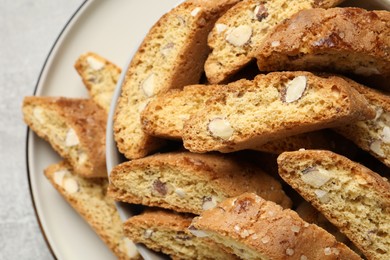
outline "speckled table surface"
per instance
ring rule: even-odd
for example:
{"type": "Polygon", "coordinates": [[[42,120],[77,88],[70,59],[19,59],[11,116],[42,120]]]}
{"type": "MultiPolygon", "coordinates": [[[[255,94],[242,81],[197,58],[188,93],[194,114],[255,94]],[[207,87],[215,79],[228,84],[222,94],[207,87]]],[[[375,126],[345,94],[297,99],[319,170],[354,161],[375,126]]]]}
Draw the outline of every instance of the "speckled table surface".
{"type": "Polygon", "coordinates": [[[84,0],[0,0],[0,18],[0,126],[0,156],[1,160],[0,195],[0,259],[53,259],[42,234],[35,216],[30,195],[27,175],[25,150],[26,142],[26,128],[22,119],[21,107],[23,96],[32,95],[41,69],[52,45],[63,27],[70,17],[84,0]]]}

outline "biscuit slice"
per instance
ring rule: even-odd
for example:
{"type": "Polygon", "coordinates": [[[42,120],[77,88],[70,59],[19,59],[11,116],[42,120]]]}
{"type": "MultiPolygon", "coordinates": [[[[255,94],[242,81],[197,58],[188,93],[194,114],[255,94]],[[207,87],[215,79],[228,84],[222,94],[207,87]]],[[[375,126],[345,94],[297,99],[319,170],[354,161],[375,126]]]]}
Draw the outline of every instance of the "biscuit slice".
{"type": "Polygon", "coordinates": [[[358,8],[336,8],[326,9],[317,8],[308,10],[303,10],[274,28],[264,43],[260,45],[256,57],[258,61],[258,66],[261,71],[290,70],[309,70],[345,72],[366,76],[374,75],[390,78],[390,72],[390,37],[390,11],[369,11],[358,8]]]}
{"type": "Polygon", "coordinates": [[[285,207],[291,207],[291,201],[285,194],[279,182],[255,166],[246,164],[237,158],[218,154],[194,154],[187,152],[173,152],[171,153],[159,154],[123,163],[113,168],[110,175],[110,184],[107,192],[116,200],[136,204],[160,207],[177,211],[198,214],[205,210],[213,207],[226,198],[236,196],[245,192],[254,192],[285,207]]]}
{"type": "Polygon", "coordinates": [[[181,88],[186,85],[198,83],[203,71],[203,65],[209,51],[207,44],[207,36],[216,19],[229,7],[238,0],[221,1],[194,0],[184,2],[162,17],[151,29],[136,53],[127,71],[115,112],[114,121],[114,137],[119,150],[127,159],[134,159],[143,157],[159,148],[164,144],[163,140],[152,137],[142,131],[139,115],[151,97],[159,93],[163,93],[172,88],[181,88]]]}
{"type": "MultiPolygon", "coordinates": [[[[206,106],[206,102],[215,95],[215,93],[225,88],[225,85],[190,85],[181,90],[172,90],[157,96],[150,101],[141,114],[142,127],[145,132],[151,135],[169,139],[178,140],[182,140],[182,133],[184,122],[190,118],[190,116],[201,110],[206,106]]],[[[326,149],[333,150],[344,153],[346,152],[350,153],[353,148],[350,147],[350,142],[329,130],[319,130],[311,132],[300,134],[279,139],[268,142],[257,147],[253,147],[252,150],[262,151],[279,154],[285,151],[290,151],[297,150],[301,148],[310,149],[326,149]]],[[[230,86],[235,85],[239,85],[240,81],[228,84],[230,86]]]]}
{"type": "Polygon", "coordinates": [[[66,200],[85,220],[119,259],[140,259],[140,257],[134,243],[125,236],[122,227],[122,222],[117,211],[113,200],[106,195],[108,181],[106,178],[92,179],[87,179],[79,176],[74,173],[71,166],[64,161],[60,163],[51,165],[44,171],[47,178],[56,189],[66,200]]]}
{"type": "Polygon", "coordinates": [[[76,70],[80,76],[90,95],[93,100],[102,108],[108,113],[115,88],[122,70],[117,66],[103,57],[97,54],[92,52],[88,52],[79,56],[74,66],[76,70]]]}
{"type": "Polygon", "coordinates": [[[192,224],[189,228],[193,232],[198,235],[209,238],[222,245],[228,248],[242,259],[352,259],[362,259],[345,245],[337,241],[334,236],[323,229],[314,224],[310,224],[301,219],[296,212],[288,209],[283,210],[283,208],[252,193],[246,193],[237,197],[228,199],[219,204],[216,208],[205,211],[200,216],[193,219],[192,224]]]}
{"type": "Polygon", "coordinates": [[[204,109],[191,116],[189,120],[185,121],[182,134],[185,148],[193,152],[205,152],[210,151],[231,152],[246,149],[253,149],[267,142],[290,136],[334,126],[338,126],[359,120],[372,119],[375,113],[363,96],[353,89],[347,81],[338,76],[320,76],[307,72],[275,72],[264,75],[259,75],[252,81],[242,80],[239,85],[226,85],[224,89],[215,93],[213,98],[208,100],[204,109]]]}
{"type": "Polygon", "coordinates": [[[256,49],[261,43],[267,39],[268,32],[279,23],[288,18],[300,10],[318,7],[328,8],[333,7],[343,1],[339,0],[330,0],[326,1],[310,0],[291,1],[289,0],[244,0],[233,7],[220,18],[219,18],[209,36],[208,43],[212,50],[205,63],[205,69],[206,75],[209,81],[214,84],[224,82],[231,76],[255,59],[256,49]]]}
{"type": "Polygon", "coordinates": [[[190,233],[188,229],[191,223],[192,216],[183,215],[168,211],[157,210],[155,211],[148,211],[142,214],[131,217],[123,225],[125,235],[133,241],[137,243],[141,243],[153,250],[167,254],[173,259],[232,259],[237,259],[239,258],[222,250],[221,247],[214,242],[210,240],[199,238],[190,233]]]}
{"type": "Polygon", "coordinates": [[[352,241],[368,259],[390,259],[390,183],[379,175],[373,172],[367,168],[344,157],[328,151],[304,150],[300,151],[283,153],[278,158],[279,172],[280,176],[326,217],[332,223],[352,241]]]}
{"type": "Polygon", "coordinates": [[[376,117],[371,120],[356,122],[334,129],[339,133],[352,141],[364,150],[369,152],[390,168],[390,96],[376,90],[364,86],[351,81],[351,85],[365,97],[376,112],[376,117]]]}
{"type": "Polygon", "coordinates": [[[38,136],[48,141],[55,151],[64,158],[68,160],[77,174],[84,177],[106,177],[105,138],[106,120],[107,114],[94,101],[86,99],[58,97],[43,97],[32,96],[25,97],[22,109],[25,122],[38,136]]]}

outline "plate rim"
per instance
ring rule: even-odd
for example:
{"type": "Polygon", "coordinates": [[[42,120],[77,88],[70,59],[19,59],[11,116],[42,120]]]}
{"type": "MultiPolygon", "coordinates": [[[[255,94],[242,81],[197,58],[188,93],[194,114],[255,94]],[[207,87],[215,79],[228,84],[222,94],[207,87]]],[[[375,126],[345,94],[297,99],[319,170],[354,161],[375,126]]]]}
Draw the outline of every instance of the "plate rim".
{"type": "MultiPolygon", "coordinates": [[[[36,196],[33,190],[31,180],[31,173],[30,148],[30,144],[32,136],[31,129],[26,125],[25,151],[26,172],[27,176],[30,198],[32,205],[36,221],[41,232],[42,236],[49,251],[54,258],[57,259],[57,257],[47,235],[42,223],[40,215],[36,205],[35,196],[36,196]]],[[[51,57],[53,57],[56,48],[60,42],[60,41],[66,34],[69,27],[82,12],[89,6],[87,3],[91,3],[93,1],[84,0],[76,9],[68,19],[58,34],[45,58],[44,62],[40,71],[37,78],[33,92],[33,96],[37,96],[36,95],[44,73],[48,67],[51,57]]]]}

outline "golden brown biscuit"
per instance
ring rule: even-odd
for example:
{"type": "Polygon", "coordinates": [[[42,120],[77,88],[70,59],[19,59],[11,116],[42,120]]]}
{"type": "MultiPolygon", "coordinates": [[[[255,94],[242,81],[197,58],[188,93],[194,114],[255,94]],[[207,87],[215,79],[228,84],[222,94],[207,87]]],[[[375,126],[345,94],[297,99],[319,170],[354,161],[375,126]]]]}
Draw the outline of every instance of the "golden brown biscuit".
{"type": "Polygon", "coordinates": [[[280,183],[257,167],[251,164],[245,163],[238,158],[232,156],[217,154],[196,154],[188,152],[172,152],[170,153],[159,154],[123,163],[113,168],[110,175],[109,194],[116,200],[137,204],[161,207],[177,211],[198,214],[206,209],[214,207],[218,203],[226,198],[236,196],[245,192],[254,192],[285,207],[291,207],[291,200],[285,195],[280,183]]]}
{"type": "Polygon", "coordinates": [[[336,8],[326,9],[317,8],[315,9],[303,10],[274,28],[265,42],[259,46],[256,56],[259,69],[263,71],[288,70],[310,70],[344,72],[353,73],[364,76],[377,75],[390,78],[390,11],[369,11],[358,8],[336,8]]]}
{"type": "Polygon", "coordinates": [[[239,259],[236,256],[225,252],[219,245],[210,240],[199,238],[187,231],[193,217],[188,215],[182,215],[174,212],[158,210],[153,211],[148,211],[139,215],[131,217],[125,222],[123,227],[125,233],[129,238],[137,243],[145,244],[150,249],[167,254],[173,259],[218,259],[222,260],[233,259],[239,259]]]}
{"type": "Polygon", "coordinates": [[[238,0],[223,1],[191,0],[183,3],[176,7],[159,19],[149,32],[133,58],[126,74],[121,93],[116,107],[114,119],[114,135],[119,151],[124,154],[126,158],[131,159],[141,158],[161,147],[165,141],[150,136],[142,131],[140,120],[140,114],[150,98],[157,94],[165,92],[170,89],[181,88],[186,85],[198,83],[203,71],[203,64],[209,52],[207,45],[207,36],[216,19],[238,0]]]}
{"type": "Polygon", "coordinates": [[[55,151],[59,153],[62,157],[68,160],[77,174],[84,177],[107,177],[106,167],[105,148],[106,112],[101,108],[92,100],[60,97],[42,97],[32,96],[30,97],[25,97],[22,108],[25,122],[37,135],[49,142],[55,151]]]}
{"type": "Polygon", "coordinates": [[[189,229],[196,235],[209,238],[223,245],[243,259],[362,259],[346,246],[335,239],[335,237],[316,225],[307,223],[300,218],[296,212],[288,209],[283,210],[283,208],[273,202],[267,201],[260,197],[250,193],[246,193],[237,197],[228,199],[219,204],[216,208],[209,210],[203,212],[200,217],[195,217],[189,229]]]}
{"type": "Polygon", "coordinates": [[[44,172],[49,181],[66,200],[93,229],[119,259],[141,259],[133,242],[125,237],[122,227],[122,222],[117,211],[113,200],[106,195],[108,181],[106,178],[92,179],[86,179],[75,174],[72,168],[67,162],[63,161],[61,163],[50,165],[44,172]]]}
{"type": "Polygon", "coordinates": [[[312,150],[303,150],[283,153],[278,157],[279,175],[315,207],[357,246],[368,259],[390,259],[390,183],[379,175],[373,172],[367,168],[344,157],[328,151],[312,150]]]}
{"type": "Polygon", "coordinates": [[[210,151],[231,152],[246,149],[253,149],[270,141],[298,134],[345,124],[358,120],[371,119],[376,115],[363,96],[350,86],[349,82],[340,77],[334,76],[321,76],[306,72],[296,72],[275,72],[264,75],[258,75],[253,81],[241,80],[239,84],[227,85],[215,94],[213,98],[209,99],[205,107],[185,121],[182,134],[185,148],[193,152],[205,152],[210,151]]]}
{"type": "Polygon", "coordinates": [[[267,39],[267,35],[277,24],[290,17],[300,10],[321,7],[325,8],[334,7],[343,0],[329,0],[325,1],[311,0],[300,0],[296,1],[284,0],[244,0],[233,7],[220,18],[219,18],[209,36],[208,43],[212,50],[205,63],[205,70],[208,80],[213,84],[225,82],[234,74],[238,71],[243,68],[256,57],[256,49],[261,43],[267,39]]]}

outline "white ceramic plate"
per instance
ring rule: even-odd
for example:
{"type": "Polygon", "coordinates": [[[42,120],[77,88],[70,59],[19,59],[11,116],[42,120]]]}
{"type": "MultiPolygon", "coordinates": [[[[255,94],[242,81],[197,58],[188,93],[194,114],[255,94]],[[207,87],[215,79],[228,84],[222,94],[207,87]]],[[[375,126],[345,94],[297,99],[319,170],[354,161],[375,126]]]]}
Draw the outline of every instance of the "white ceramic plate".
{"type": "MultiPolygon", "coordinates": [[[[95,52],[125,68],[131,55],[138,46],[148,30],[160,16],[174,6],[179,0],[117,0],[113,1],[95,0],[89,0],[84,3],[67,24],[54,45],[43,68],[35,91],[35,95],[79,97],[87,97],[87,93],[79,77],[73,68],[73,64],[80,54],[89,51],[95,52]]],[[[73,210],[44,177],[43,170],[52,163],[57,163],[60,159],[47,143],[43,141],[30,131],[27,136],[27,151],[28,175],[32,197],[39,222],[43,233],[54,256],[58,259],[115,259],[114,256],[81,217],[73,210]]],[[[107,132],[107,154],[108,168],[110,169],[120,161],[115,145],[112,140],[112,132],[107,132]]],[[[358,3],[367,8],[390,8],[390,0],[349,0],[354,5],[358,3]]],[[[119,94],[120,87],[116,91],[116,98],[119,94]]],[[[112,129],[110,121],[107,129],[112,129]]]]}
{"type": "MultiPolygon", "coordinates": [[[[41,74],[34,95],[46,96],[87,97],[87,92],[73,66],[80,54],[89,51],[95,52],[110,60],[120,66],[125,67],[132,51],[138,47],[138,43],[142,40],[148,30],[160,16],[174,6],[177,0],[117,0],[113,1],[91,0],[84,3],[67,24],[50,52],[41,74]]],[[[43,171],[50,164],[59,162],[60,158],[51,148],[48,144],[29,131],[27,138],[27,151],[28,173],[32,197],[39,222],[53,255],[58,259],[116,259],[94,232],[86,223],[67,203],[51,185],[44,176],[43,171]]]]}

